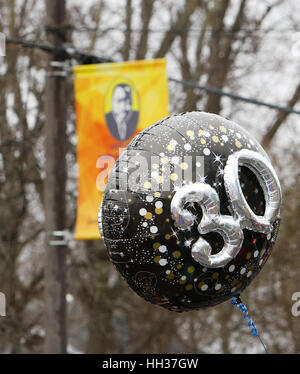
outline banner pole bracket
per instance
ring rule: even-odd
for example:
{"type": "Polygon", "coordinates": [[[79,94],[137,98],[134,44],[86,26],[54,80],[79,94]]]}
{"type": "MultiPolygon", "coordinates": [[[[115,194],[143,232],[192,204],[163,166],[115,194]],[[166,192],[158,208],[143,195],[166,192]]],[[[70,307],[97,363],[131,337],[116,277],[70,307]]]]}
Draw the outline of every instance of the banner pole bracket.
{"type": "Polygon", "coordinates": [[[51,233],[50,232],[48,243],[51,246],[64,246],[66,245],[73,239],[71,234],[69,231],[65,230],[56,230],[51,233]]]}

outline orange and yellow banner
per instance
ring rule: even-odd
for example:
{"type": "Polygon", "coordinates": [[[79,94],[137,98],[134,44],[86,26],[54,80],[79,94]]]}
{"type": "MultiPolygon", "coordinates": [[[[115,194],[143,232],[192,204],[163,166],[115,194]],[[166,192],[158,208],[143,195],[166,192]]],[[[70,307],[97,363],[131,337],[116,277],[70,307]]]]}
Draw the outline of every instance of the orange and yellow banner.
{"type": "Polygon", "coordinates": [[[97,216],[108,174],[119,155],[119,150],[125,148],[134,136],[139,132],[160,119],[168,116],[168,95],[166,69],[166,63],[164,59],[158,59],[147,61],[136,61],[120,63],[109,63],[78,66],[74,68],[75,78],[75,92],[78,142],[77,151],[79,170],[77,216],[75,235],[76,239],[99,239],[100,235],[98,229],[97,216]]]}

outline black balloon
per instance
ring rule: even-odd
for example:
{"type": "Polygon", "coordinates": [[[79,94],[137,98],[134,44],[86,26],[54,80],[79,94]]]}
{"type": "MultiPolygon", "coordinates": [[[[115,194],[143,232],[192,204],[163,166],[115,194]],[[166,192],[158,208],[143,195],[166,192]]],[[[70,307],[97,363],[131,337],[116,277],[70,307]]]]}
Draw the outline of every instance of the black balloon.
{"type": "Polygon", "coordinates": [[[238,125],[219,116],[200,112],[191,112],[168,117],[156,123],[137,135],[122,154],[110,174],[99,213],[99,227],[111,260],[133,290],[148,301],[173,311],[179,312],[206,308],[220,303],[242,292],[257,275],[270,255],[277,235],[279,224],[280,189],[276,177],[270,192],[268,174],[264,185],[255,168],[246,164],[239,165],[238,175],[229,175],[229,179],[237,177],[237,186],[248,209],[258,217],[262,217],[273,203],[270,199],[277,199],[272,221],[265,225],[266,229],[255,229],[255,221],[251,227],[244,223],[243,211],[238,217],[239,202],[232,198],[230,188],[224,182],[224,174],[231,172],[227,166],[228,156],[243,154],[249,155],[256,154],[269,164],[269,158],[257,141],[238,125]],[[210,216],[199,201],[189,200],[183,207],[194,220],[183,229],[180,225],[185,217],[178,215],[178,223],[171,209],[171,203],[176,193],[185,186],[201,186],[208,184],[216,192],[221,220],[215,215],[210,216]],[[229,253],[233,246],[229,239],[231,233],[227,234],[218,226],[224,217],[239,223],[241,236],[231,258],[227,256],[226,264],[204,266],[192,253],[200,242],[200,249],[209,260],[225,249],[226,242],[229,253]],[[208,222],[205,230],[200,228],[204,221],[208,222]],[[208,216],[212,222],[206,221],[208,216]]]}

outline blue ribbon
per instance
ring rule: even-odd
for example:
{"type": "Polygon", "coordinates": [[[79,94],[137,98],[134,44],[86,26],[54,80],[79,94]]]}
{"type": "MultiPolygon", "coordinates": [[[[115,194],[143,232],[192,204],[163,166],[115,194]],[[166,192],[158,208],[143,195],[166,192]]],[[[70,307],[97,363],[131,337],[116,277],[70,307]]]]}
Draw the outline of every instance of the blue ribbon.
{"type": "Polygon", "coordinates": [[[244,318],[249,320],[248,323],[248,324],[251,329],[252,335],[254,336],[258,336],[258,332],[256,327],[250,316],[246,307],[241,301],[240,297],[236,296],[235,295],[233,299],[232,297],[231,303],[235,306],[237,306],[240,311],[244,314],[244,318]]]}
{"type": "Polygon", "coordinates": [[[250,317],[250,316],[246,307],[242,302],[242,301],[239,295],[237,296],[235,296],[231,299],[231,303],[235,306],[237,306],[240,311],[244,314],[244,318],[247,320],[249,320],[248,323],[248,325],[251,329],[252,335],[256,337],[256,335],[259,339],[264,349],[267,354],[269,353],[265,345],[260,336],[254,323],[250,317]]]}

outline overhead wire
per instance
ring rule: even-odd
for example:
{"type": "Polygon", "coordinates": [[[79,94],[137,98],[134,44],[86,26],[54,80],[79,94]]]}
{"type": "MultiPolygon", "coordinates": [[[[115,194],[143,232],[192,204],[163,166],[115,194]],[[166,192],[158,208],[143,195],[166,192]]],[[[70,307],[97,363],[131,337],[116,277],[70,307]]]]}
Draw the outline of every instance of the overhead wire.
{"type": "MultiPolygon", "coordinates": [[[[77,50],[72,45],[67,45],[59,47],[48,44],[9,37],[5,39],[7,44],[12,44],[19,45],[26,48],[36,48],[49,53],[55,53],[60,55],[66,59],[74,59],[79,61],[84,64],[115,62],[113,59],[99,56],[77,50]]],[[[295,114],[300,115],[300,110],[298,110],[251,98],[229,92],[211,85],[203,85],[192,82],[171,77],[167,77],[169,81],[179,84],[183,86],[208,92],[210,94],[214,94],[231,98],[232,99],[260,106],[268,107],[268,108],[284,112],[290,114],[295,114]]]]}

